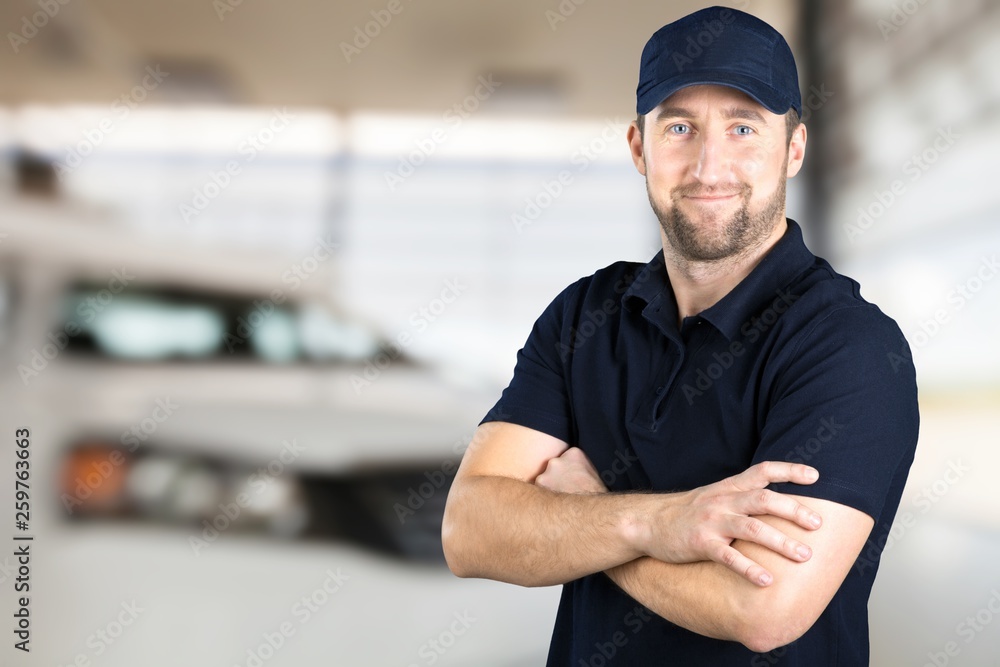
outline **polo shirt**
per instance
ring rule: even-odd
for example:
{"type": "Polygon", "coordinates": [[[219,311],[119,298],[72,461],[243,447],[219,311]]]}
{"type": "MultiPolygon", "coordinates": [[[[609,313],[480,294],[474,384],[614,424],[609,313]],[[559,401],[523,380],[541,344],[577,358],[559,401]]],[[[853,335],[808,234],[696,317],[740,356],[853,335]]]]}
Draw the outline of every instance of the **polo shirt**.
{"type": "Polygon", "coordinates": [[[789,219],[787,231],[745,279],[713,306],[678,323],[678,311],[661,250],[648,264],[617,262],[575,282],[560,293],[539,317],[517,358],[512,380],[483,421],[507,421],[540,431],[583,449],[611,491],[675,492],[703,486],[741,472],[761,460],[804,462],[820,470],[819,480],[812,485],[774,484],[772,490],[829,500],[858,509],[876,520],[867,545],[819,620],[799,639],[768,654],[755,654],[737,642],[713,639],[688,631],[648,611],[600,572],[564,584],[548,655],[549,666],[652,665],[796,665],[867,665],[869,650],[867,602],[885,543],[914,454],[918,429],[916,378],[908,346],[895,322],[861,297],[858,283],[839,274],[805,247],[798,224],[789,219]]]}

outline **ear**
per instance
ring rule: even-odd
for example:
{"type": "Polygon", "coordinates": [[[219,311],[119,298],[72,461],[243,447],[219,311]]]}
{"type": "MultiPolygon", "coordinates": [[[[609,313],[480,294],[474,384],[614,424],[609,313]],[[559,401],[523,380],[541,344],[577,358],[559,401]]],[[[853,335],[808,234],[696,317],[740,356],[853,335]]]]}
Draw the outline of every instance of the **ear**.
{"type": "Polygon", "coordinates": [[[794,177],[800,170],[804,159],[807,140],[807,135],[806,126],[801,122],[793,132],[789,145],[788,164],[786,174],[788,178],[794,177]]]}
{"type": "Polygon", "coordinates": [[[637,124],[634,119],[629,125],[626,136],[629,146],[631,156],[634,164],[639,173],[645,177],[646,171],[643,149],[643,136],[640,132],[637,124]]]}

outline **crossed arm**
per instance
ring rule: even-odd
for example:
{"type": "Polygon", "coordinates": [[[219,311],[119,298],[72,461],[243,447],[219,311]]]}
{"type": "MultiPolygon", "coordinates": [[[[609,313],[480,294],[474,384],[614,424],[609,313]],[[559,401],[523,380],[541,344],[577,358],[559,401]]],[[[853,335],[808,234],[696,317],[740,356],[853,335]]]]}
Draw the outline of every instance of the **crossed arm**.
{"type": "Polygon", "coordinates": [[[482,424],[467,452],[448,496],[442,535],[446,560],[458,576],[489,578],[527,586],[561,584],[602,570],[632,597],[671,622],[710,637],[738,641],[758,652],[793,642],[813,624],[835,594],[869,534],[874,520],[859,511],[831,502],[773,493],[764,488],[772,482],[813,483],[818,475],[808,466],[775,462],[759,464],[741,474],[692,491],[672,494],[608,494],[596,471],[580,450],[538,431],[506,423],[482,424]]]}

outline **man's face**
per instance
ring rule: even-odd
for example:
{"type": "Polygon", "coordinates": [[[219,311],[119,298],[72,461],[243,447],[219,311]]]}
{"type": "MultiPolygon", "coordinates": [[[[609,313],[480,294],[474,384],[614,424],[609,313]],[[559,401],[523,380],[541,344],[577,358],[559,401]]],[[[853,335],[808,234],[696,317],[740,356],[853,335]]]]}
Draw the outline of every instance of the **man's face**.
{"type": "Polygon", "coordinates": [[[702,85],[683,88],[665,100],[646,116],[642,136],[633,125],[628,134],[635,166],[645,175],[649,200],[659,220],[666,241],[679,257],[692,261],[715,261],[737,256],[763,242],[784,218],[786,178],[798,172],[804,154],[805,132],[801,125],[789,145],[785,117],[772,113],[740,91],[725,86],[702,85]]]}

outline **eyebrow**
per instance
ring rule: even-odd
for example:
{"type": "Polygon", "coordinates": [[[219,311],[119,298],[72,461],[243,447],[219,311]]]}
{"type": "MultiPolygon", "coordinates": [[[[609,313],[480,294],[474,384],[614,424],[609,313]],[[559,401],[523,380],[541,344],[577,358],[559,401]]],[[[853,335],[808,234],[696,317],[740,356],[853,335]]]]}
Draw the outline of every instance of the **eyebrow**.
{"type": "Polygon", "coordinates": [[[691,111],[681,107],[665,107],[656,115],[656,122],[659,122],[669,118],[692,118],[694,114],[691,111]]]}
{"type": "MultiPolygon", "coordinates": [[[[740,119],[764,123],[765,119],[759,112],[751,108],[746,107],[732,106],[722,110],[721,115],[725,120],[740,119]]],[[[665,107],[656,115],[656,123],[671,118],[682,118],[689,119],[694,118],[695,114],[691,110],[681,107],[665,107]]]]}
{"type": "Polygon", "coordinates": [[[734,106],[723,110],[722,114],[724,118],[728,120],[735,119],[740,119],[754,121],[764,123],[765,119],[759,112],[754,109],[745,107],[738,107],[734,106]]]}

